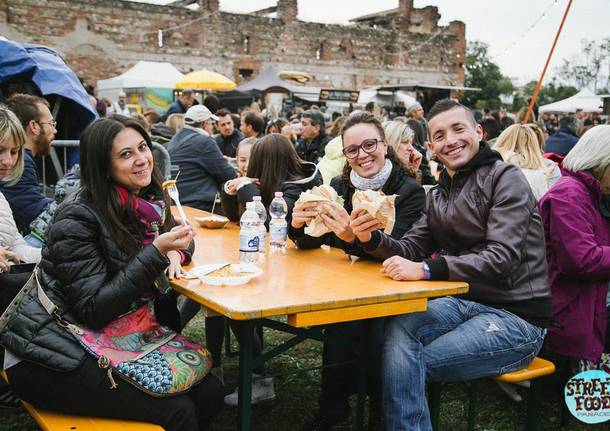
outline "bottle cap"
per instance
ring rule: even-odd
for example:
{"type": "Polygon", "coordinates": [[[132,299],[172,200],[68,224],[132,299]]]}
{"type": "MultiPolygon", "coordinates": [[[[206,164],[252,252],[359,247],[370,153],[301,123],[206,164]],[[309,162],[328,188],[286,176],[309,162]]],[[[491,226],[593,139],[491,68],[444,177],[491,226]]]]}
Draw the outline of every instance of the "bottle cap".
{"type": "Polygon", "coordinates": [[[246,205],[246,210],[255,210],[255,203],[253,202],[247,202],[246,205]]]}
{"type": "Polygon", "coordinates": [[[259,201],[261,201],[261,196],[253,196],[253,200],[254,202],[259,201]]]}
{"type": "Polygon", "coordinates": [[[283,192],[279,191],[276,191],[274,194],[275,197],[283,197],[283,192]]]}

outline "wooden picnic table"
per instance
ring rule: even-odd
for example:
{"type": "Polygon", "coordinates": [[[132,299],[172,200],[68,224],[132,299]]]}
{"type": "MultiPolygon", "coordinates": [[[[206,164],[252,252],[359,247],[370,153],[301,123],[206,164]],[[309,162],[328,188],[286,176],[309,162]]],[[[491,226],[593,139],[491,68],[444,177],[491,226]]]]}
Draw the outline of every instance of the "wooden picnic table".
{"type": "MultiPolygon", "coordinates": [[[[269,255],[268,248],[264,263],[260,265],[264,273],[243,286],[216,286],[204,285],[198,280],[178,280],[171,283],[175,290],[198,302],[214,312],[243,323],[247,327],[243,333],[253,334],[254,325],[266,322],[275,329],[283,330],[303,338],[319,338],[305,328],[312,326],[395,315],[426,310],[429,298],[465,293],[468,289],[468,284],[464,282],[432,281],[401,282],[392,280],[380,272],[380,263],[365,259],[352,260],[340,249],[325,247],[301,251],[289,240],[286,254],[269,255]],[[287,324],[276,321],[270,323],[268,318],[286,316],[287,324]]],[[[239,226],[231,221],[224,229],[210,229],[198,228],[193,266],[216,263],[237,263],[239,259],[239,226]]],[[[240,430],[250,430],[251,377],[253,368],[252,351],[253,339],[240,340],[239,414],[240,430]]],[[[209,215],[203,211],[185,207],[186,216],[195,224],[194,217],[209,215]]],[[[264,361],[273,356],[265,354],[264,361]]]]}

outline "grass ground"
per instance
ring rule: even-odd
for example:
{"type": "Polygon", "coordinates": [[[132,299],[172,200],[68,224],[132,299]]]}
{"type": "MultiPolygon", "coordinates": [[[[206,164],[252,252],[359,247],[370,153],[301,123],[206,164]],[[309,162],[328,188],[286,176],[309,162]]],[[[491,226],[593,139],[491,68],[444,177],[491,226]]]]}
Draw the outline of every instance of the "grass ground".
{"type": "MultiPolygon", "coordinates": [[[[274,431],[297,430],[316,409],[319,391],[320,371],[312,371],[280,376],[276,378],[276,388],[277,398],[271,403],[254,406],[252,426],[253,431],[274,431]]],[[[525,405],[511,402],[492,381],[484,381],[479,387],[477,426],[477,431],[510,431],[523,429],[525,405]]],[[[293,349],[271,361],[268,366],[269,373],[281,375],[296,369],[306,369],[320,365],[321,347],[318,342],[309,341],[299,345],[293,349]]],[[[466,396],[460,384],[447,385],[443,391],[441,417],[441,426],[443,430],[466,430],[466,396]]],[[[540,408],[539,431],[559,430],[559,386],[550,383],[544,390],[544,400],[540,408]]],[[[37,426],[26,412],[12,413],[0,411],[0,431],[18,430],[23,431],[38,430],[37,426]]],[[[225,377],[228,390],[235,388],[238,369],[237,358],[224,358],[225,377]]],[[[235,429],[236,417],[236,410],[226,407],[217,421],[217,429],[228,430],[235,429]]],[[[571,431],[593,431],[610,430],[610,422],[600,425],[585,425],[572,418],[564,430],[571,431]]],[[[187,334],[197,340],[204,341],[203,320],[196,317],[187,328],[187,334]]],[[[279,344],[290,336],[265,329],[265,342],[267,347],[279,344]]],[[[351,424],[347,421],[336,430],[351,430],[351,424]]],[[[233,338],[233,350],[237,349],[233,338]]]]}

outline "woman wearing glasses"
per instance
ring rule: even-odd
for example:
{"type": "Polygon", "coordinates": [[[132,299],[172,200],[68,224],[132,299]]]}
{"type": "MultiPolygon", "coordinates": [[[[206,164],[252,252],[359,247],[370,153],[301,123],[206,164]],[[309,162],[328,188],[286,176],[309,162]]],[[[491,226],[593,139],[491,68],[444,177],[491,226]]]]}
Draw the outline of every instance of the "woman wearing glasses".
{"type": "MultiPolygon", "coordinates": [[[[331,233],[319,238],[308,237],[304,232],[305,224],[318,215],[318,207],[316,203],[299,204],[294,207],[290,228],[290,235],[300,248],[311,248],[326,244],[341,248],[351,255],[366,256],[366,252],[361,247],[352,229],[365,230],[375,230],[379,228],[376,221],[369,221],[367,216],[352,208],[352,197],[356,190],[378,190],[387,195],[397,194],[395,224],[391,234],[394,238],[400,238],[420,216],[424,205],[425,195],[423,188],[415,181],[415,171],[401,162],[396,153],[387,143],[382,125],[375,116],[367,112],[357,112],[349,117],[341,132],[346,163],[342,175],[331,180],[331,185],[343,199],[343,205],[335,202],[325,204],[321,216],[331,233]]],[[[320,410],[316,417],[307,425],[308,429],[322,430],[329,429],[350,415],[348,397],[356,391],[357,370],[355,365],[341,365],[323,369],[321,395],[319,400],[320,410]]],[[[328,326],[325,330],[327,334],[344,337],[356,342],[362,337],[368,337],[369,357],[367,391],[371,399],[370,429],[374,429],[381,416],[381,407],[379,369],[382,337],[382,319],[370,319],[363,321],[348,322],[328,326]]],[[[354,350],[325,342],[323,352],[323,366],[353,361],[356,357],[354,350]]]]}
{"type": "Polygon", "coordinates": [[[336,202],[328,203],[324,208],[324,212],[321,216],[331,233],[319,238],[308,237],[304,232],[305,225],[319,215],[316,202],[296,205],[293,212],[290,232],[291,238],[302,248],[314,248],[324,244],[339,247],[352,255],[365,256],[366,254],[360,246],[352,229],[354,223],[358,224],[359,213],[352,208],[352,197],[356,190],[377,190],[387,195],[398,195],[395,202],[396,212],[395,217],[396,221],[392,233],[393,237],[400,238],[419,217],[424,204],[425,193],[415,179],[415,170],[402,162],[393,148],[388,145],[382,125],[373,115],[367,112],[358,112],[350,116],[342,130],[343,150],[346,160],[342,175],[332,179],[331,185],[343,199],[343,206],[336,202]]]}

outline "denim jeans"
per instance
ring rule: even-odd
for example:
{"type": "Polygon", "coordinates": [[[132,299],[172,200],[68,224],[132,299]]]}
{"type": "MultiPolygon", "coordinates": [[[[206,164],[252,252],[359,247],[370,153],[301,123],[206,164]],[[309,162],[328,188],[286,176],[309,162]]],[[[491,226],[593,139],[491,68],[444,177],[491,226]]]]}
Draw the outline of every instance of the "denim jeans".
{"type": "Polygon", "coordinates": [[[383,400],[386,426],[388,430],[415,430],[424,431],[431,430],[430,416],[425,396],[426,381],[461,381],[496,375],[520,369],[532,361],[542,346],[546,330],[535,326],[507,311],[452,297],[447,297],[430,301],[426,312],[397,316],[387,320],[382,358],[383,400]]]}

